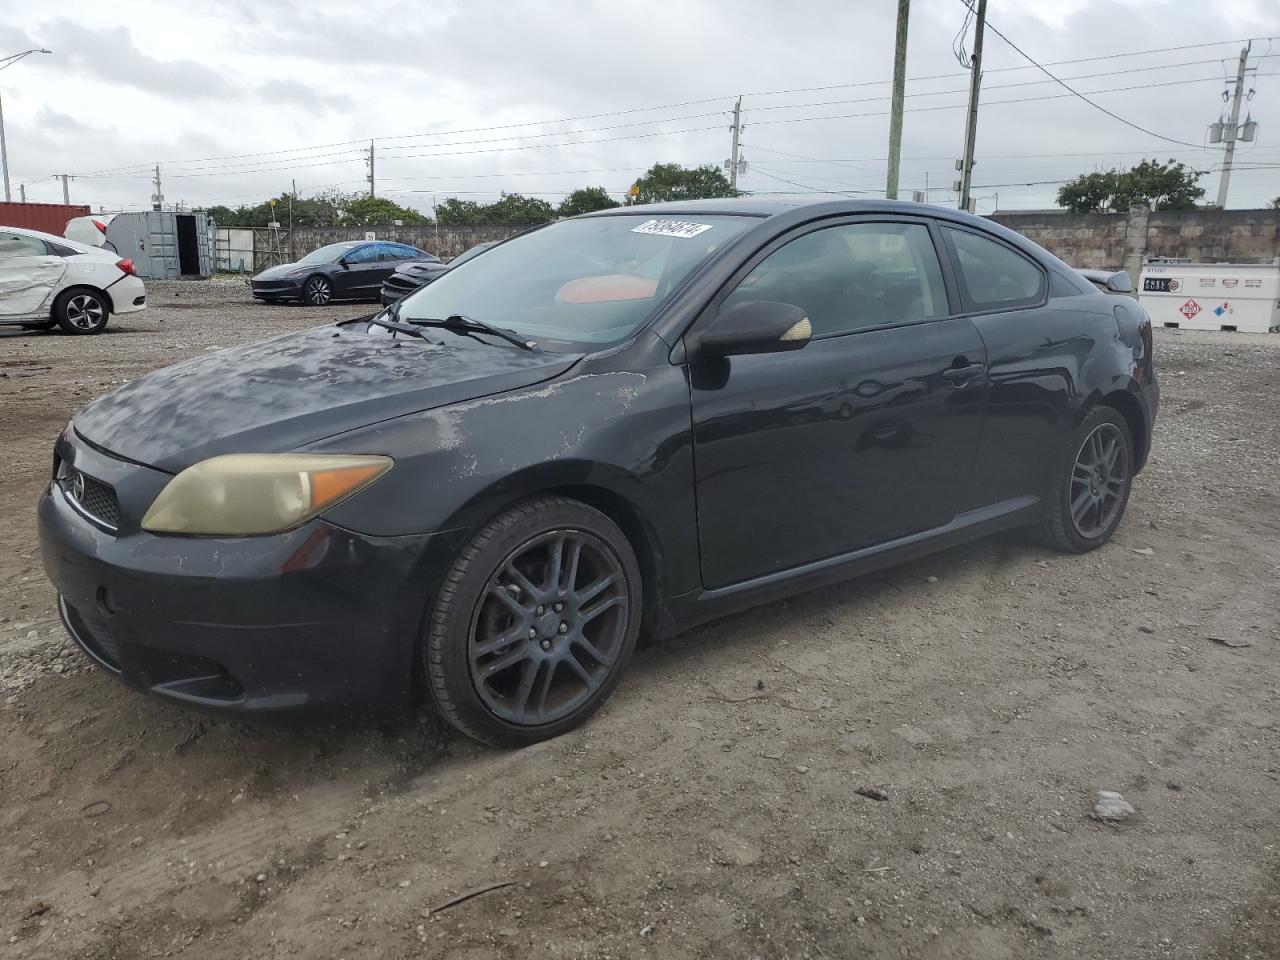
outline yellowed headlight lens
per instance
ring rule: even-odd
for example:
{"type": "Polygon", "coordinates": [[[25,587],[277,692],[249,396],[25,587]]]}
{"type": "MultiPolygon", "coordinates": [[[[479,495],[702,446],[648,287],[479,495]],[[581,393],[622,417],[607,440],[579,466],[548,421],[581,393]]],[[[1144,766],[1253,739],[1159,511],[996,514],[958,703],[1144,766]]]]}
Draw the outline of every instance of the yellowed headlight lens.
{"type": "Polygon", "coordinates": [[[295,527],[371,483],[391,468],[393,461],[388,457],[314,454],[237,454],[214,457],[189,467],[169,481],[148,510],[141,525],[149,532],[214,536],[243,536],[276,533],[295,527]]]}

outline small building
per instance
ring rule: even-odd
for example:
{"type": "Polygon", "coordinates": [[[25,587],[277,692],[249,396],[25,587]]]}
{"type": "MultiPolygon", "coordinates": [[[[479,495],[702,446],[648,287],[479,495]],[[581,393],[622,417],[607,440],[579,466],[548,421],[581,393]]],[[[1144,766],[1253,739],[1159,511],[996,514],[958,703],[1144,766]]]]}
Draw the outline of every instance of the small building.
{"type": "Polygon", "coordinates": [[[69,222],[64,233],[68,239],[109,249],[132,260],[138,275],[145,279],[206,278],[214,271],[214,247],[211,226],[205,214],[168,211],[147,211],[83,216],[69,222]]]}

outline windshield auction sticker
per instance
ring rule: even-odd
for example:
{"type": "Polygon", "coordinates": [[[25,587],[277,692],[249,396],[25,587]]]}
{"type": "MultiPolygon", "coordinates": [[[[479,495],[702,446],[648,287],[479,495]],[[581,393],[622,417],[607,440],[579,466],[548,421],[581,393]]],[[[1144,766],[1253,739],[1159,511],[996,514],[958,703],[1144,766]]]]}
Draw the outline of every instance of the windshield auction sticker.
{"type": "Polygon", "coordinates": [[[696,236],[712,228],[712,224],[703,224],[673,220],[651,219],[632,229],[630,232],[688,239],[696,236]]]}

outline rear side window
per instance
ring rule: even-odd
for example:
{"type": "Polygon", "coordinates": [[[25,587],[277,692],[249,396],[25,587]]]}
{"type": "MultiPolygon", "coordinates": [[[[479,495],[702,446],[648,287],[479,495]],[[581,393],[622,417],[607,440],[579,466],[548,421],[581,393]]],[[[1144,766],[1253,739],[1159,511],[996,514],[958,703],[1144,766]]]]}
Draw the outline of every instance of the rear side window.
{"type": "Polygon", "coordinates": [[[1037,304],[1043,300],[1045,280],[1043,271],[1028,259],[1004,244],[970,232],[944,227],[944,232],[953,248],[959,265],[960,278],[969,306],[975,309],[1012,308],[1037,304]]]}
{"type": "Polygon", "coordinates": [[[40,256],[47,255],[44,243],[40,239],[14,234],[0,233],[0,259],[40,256]]]}

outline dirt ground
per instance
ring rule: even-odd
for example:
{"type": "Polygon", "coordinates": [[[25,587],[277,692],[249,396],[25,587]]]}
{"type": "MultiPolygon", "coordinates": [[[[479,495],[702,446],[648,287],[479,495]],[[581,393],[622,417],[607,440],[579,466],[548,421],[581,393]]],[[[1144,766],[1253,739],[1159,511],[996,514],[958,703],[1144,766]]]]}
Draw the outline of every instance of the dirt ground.
{"type": "Polygon", "coordinates": [[[71,648],[58,624],[36,546],[34,506],[49,472],[51,443],[74,409],[133,376],[201,352],[367,311],[359,305],[319,309],[255,305],[238,282],[150,284],[151,310],[91,338],[0,331],[0,958],[620,958],[1280,958],[1280,337],[1158,331],[1164,402],[1153,455],[1114,542],[1090,556],[1064,558],[1007,535],[734,617],[642,650],[616,696],[583,730],[517,753],[483,749],[443,728],[427,710],[386,726],[253,725],[206,718],[125,691],[71,648]],[[1138,812],[1118,825],[1089,818],[1097,789],[1119,790],[1138,812]],[[881,786],[883,801],[856,792],[881,786]]]}

